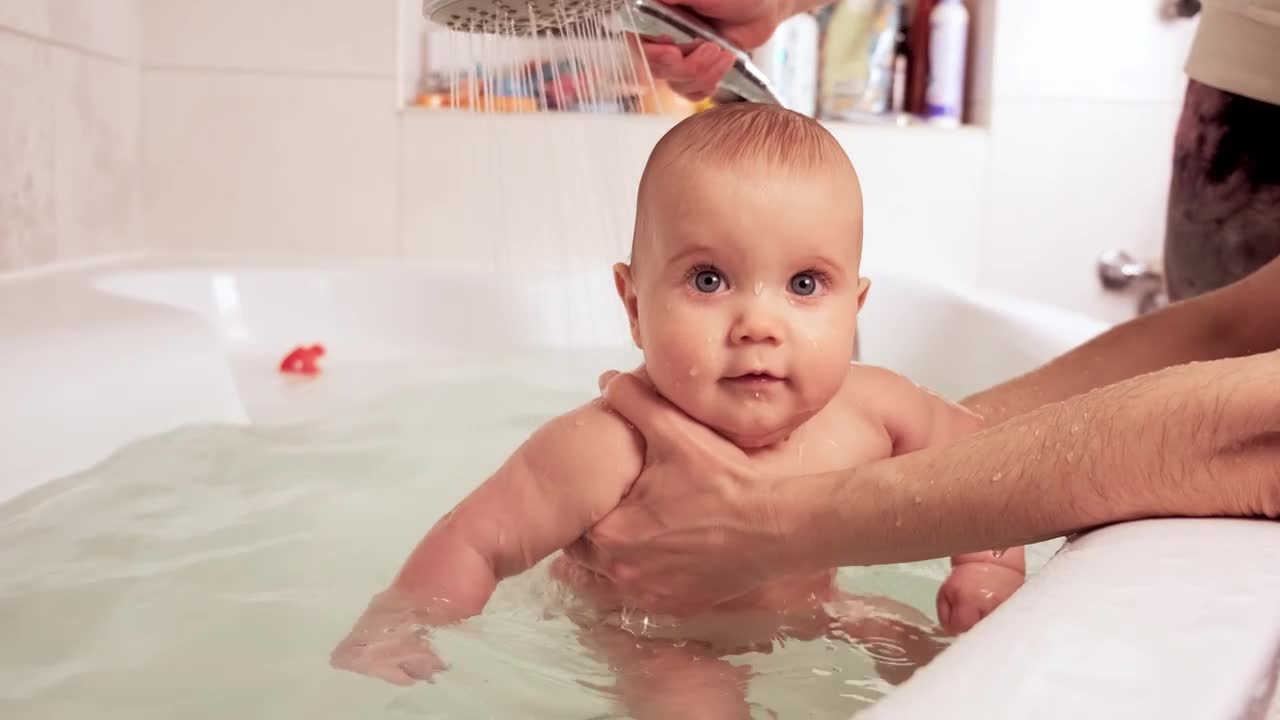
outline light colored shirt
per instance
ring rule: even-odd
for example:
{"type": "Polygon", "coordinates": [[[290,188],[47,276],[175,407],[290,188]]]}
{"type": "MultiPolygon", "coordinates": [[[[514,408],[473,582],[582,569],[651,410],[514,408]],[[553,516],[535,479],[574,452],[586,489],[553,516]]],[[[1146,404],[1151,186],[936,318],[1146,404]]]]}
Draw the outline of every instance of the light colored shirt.
{"type": "Polygon", "coordinates": [[[1268,103],[1280,105],[1280,0],[1203,0],[1198,28],[1185,67],[1188,76],[1206,85],[1268,103]]]}

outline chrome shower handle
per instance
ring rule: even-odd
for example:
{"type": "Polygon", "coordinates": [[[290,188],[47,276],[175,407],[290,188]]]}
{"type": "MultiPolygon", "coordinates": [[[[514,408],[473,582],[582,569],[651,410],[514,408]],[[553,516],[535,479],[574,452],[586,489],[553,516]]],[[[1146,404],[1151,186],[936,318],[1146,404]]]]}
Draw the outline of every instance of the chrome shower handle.
{"type": "Polygon", "coordinates": [[[613,17],[619,29],[631,32],[642,38],[670,38],[682,51],[695,42],[710,42],[732,53],[735,59],[733,67],[725,75],[712,99],[718,103],[741,101],[782,104],[764,73],[759,70],[748,53],[717,33],[706,19],[678,7],[670,6],[656,0],[626,0],[629,6],[614,13],[613,17]]]}
{"type": "Polygon", "coordinates": [[[1155,310],[1167,304],[1168,300],[1164,288],[1164,280],[1162,272],[1143,262],[1135,260],[1129,253],[1118,249],[1110,249],[1102,253],[1099,257],[1097,265],[1098,278],[1104,289],[1111,291],[1123,291],[1135,286],[1141,290],[1137,310],[1139,315],[1155,310]]]}

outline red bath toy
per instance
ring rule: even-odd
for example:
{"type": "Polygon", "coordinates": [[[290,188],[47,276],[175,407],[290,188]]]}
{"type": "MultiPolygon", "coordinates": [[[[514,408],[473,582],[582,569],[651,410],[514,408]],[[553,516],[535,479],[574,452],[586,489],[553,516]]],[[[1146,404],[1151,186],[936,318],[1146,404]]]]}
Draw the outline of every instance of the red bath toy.
{"type": "Polygon", "coordinates": [[[281,373],[288,374],[315,375],[320,372],[317,362],[318,358],[324,356],[325,350],[323,346],[319,344],[308,346],[298,346],[293,350],[281,361],[279,369],[281,373]]]}

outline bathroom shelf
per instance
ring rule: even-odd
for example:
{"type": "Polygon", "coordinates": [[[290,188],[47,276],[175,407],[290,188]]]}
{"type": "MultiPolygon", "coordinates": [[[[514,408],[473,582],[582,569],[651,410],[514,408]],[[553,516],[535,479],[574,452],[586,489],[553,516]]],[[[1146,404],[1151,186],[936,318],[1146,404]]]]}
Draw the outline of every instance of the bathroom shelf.
{"type": "MultiPolygon", "coordinates": [[[[569,117],[592,118],[596,121],[605,122],[622,121],[654,122],[671,124],[680,118],[654,114],[625,113],[555,112],[503,112],[487,114],[463,109],[435,108],[416,105],[408,105],[402,109],[405,114],[416,117],[474,115],[478,123],[487,115],[502,118],[556,118],[569,117]]],[[[905,124],[889,122],[865,122],[837,119],[821,119],[820,123],[834,133],[867,131],[948,135],[987,134],[989,130],[987,126],[975,123],[968,123],[956,126],[933,125],[921,120],[905,124]]]]}

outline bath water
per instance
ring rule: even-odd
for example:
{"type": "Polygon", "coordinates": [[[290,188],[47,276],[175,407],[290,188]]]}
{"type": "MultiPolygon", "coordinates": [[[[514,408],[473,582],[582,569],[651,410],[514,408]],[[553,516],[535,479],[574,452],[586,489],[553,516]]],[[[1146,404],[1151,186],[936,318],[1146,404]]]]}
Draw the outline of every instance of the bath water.
{"type": "MultiPolygon", "coordinates": [[[[47,720],[77,717],[128,720],[223,718],[623,718],[608,665],[577,642],[576,627],[565,617],[566,593],[548,578],[544,564],[500,585],[485,614],[433,633],[433,645],[451,667],[433,682],[405,688],[329,668],[329,651],[343,638],[373,593],[384,587],[425,530],[497,466],[539,423],[588,399],[588,389],[533,382],[517,372],[423,385],[326,421],[285,427],[191,426],[136,442],[85,472],[47,484],[0,507],[0,717],[47,720]]],[[[770,652],[732,656],[729,662],[752,667],[748,698],[757,717],[846,718],[891,688],[873,669],[873,655],[893,662],[901,648],[822,639],[777,643],[770,652]]],[[[893,597],[933,617],[933,596],[948,566],[942,561],[841,571],[838,582],[847,591],[893,597]]]]}

